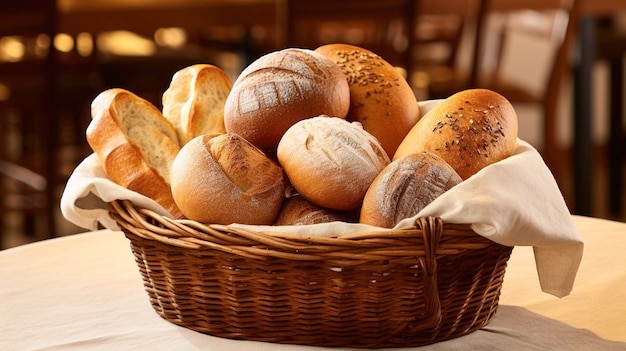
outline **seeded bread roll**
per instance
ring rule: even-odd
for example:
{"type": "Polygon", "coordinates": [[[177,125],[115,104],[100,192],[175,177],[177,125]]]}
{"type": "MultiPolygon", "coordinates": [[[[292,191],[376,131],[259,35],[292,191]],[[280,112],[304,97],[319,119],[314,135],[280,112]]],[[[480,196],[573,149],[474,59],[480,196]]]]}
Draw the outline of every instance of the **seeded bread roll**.
{"type": "Polygon", "coordinates": [[[393,158],[395,160],[412,153],[426,151],[436,154],[450,164],[461,177],[465,180],[483,168],[510,156],[513,152],[518,133],[518,122],[516,113],[510,102],[503,96],[493,91],[486,89],[471,89],[462,91],[450,96],[424,115],[421,119],[411,130],[399,146],[393,158]]]}
{"type": "Polygon", "coordinates": [[[426,206],[442,194],[462,181],[454,169],[439,157],[431,153],[421,152],[402,157],[390,163],[375,179],[366,193],[361,210],[360,222],[366,224],[387,228],[391,228],[404,219],[414,216],[426,206]]]}
{"type": "Polygon", "coordinates": [[[292,185],[302,196],[319,206],[337,210],[353,210],[359,208],[367,190],[371,183],[378,174],[390,161],[380,143],[357,122],[349,122],[343,119],[324,116],[319,116],[298,122],[286,131],[277,148],[277,157],[292,185]]]}
{"type": "Polygon", "coordinates": [[[360,47],[346,44],[327,44],[315,50],[330,58],[342,69],[348,81],[350,89],[350,109],[346,120],[360,122],[365,130],[378,139],[390,158],[391,158],[402,140],[419,119],[419,106],[413,91],[407,82],[394,67],[377,54],[360,47]]]}
{"type": "Polygon", "coordinates": [[[101,92],[93,101],[91,107],[92,120],[86,131],[86,139],[97,156],[108,178],[119,185],[153,199],[177,218],[183,217],[171,194],[170,181],[171,165],[180,149],[175,129],[153,104],[127,90],[115,88],[101,92]]]}
{"type": "Polygon", "coordinates": [[[257,148],[238,135],[232,134],[212,135],[208,134],[192,139],[182,148],[172,164],[172,193],[176,202],[187,218],[203,223],[226,224],[236,223],[258,225],[268,225],[273,223],[281,207],[285,192],[286,182],[283,172],[279,165],[269,159],[257,148]]]}
{"type": "Polygon", "coordinates": [[[274,224],[278,226],[287,225],[305,225],[331,222],[335,221],[348,222],[354,222],[358,221],[358,212],[352,211],[341,211],[333,210],[321,207],[309,201],[300,195],[296,195],[285,200],[278,216],[274,224]]]}
{"type": "Polygon", "coordinates": [[[343,118],[348,114],[350,95],[348,85],[340,68],[326,56],[311,50],[301,49],[286,49],[270,53],[256,60],[242,72],[234,83],[232,90],[226,101],[224,113],[226,131],[240,135],[262,150],[274,150],[285,131],[298,121],[323,114],[343,118]]]}
{"type": "Polygon", "coordinates": [[[177,130],[179,142],[183,145],[198,135],[217,133],[225,133],[224,118],[224,104],[232,86],[230,79],[223,70],[215,66],[207,64],[196,64],[184,68],[175,73],[169,86],[163,95],[163,114],[174,126],[177,130]]]}

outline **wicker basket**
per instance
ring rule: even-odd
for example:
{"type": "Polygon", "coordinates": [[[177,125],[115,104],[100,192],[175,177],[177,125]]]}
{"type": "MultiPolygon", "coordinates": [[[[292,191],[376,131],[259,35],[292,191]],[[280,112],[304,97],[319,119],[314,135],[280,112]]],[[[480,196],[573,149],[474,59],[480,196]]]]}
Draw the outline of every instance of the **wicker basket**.
{"type": "Polygon", "coordinates": [[[467,225],[445,224],[438,218],[422,218],[410,229],[326,237],[308,237],[291,234],[255,232],[225,225],[203,225],[193,221],[173,221],[146,210],[137,209],[127,201],[111,202],[110,212],[128,237],[152,305],[156,312],[168,321],[196,331],[220,337],[292,344],[364,348],[417,346],[429,344],[465,335],[487,324],[496,311],[506,265],[513,247],[502,246],[476,234],[467,225]]]}

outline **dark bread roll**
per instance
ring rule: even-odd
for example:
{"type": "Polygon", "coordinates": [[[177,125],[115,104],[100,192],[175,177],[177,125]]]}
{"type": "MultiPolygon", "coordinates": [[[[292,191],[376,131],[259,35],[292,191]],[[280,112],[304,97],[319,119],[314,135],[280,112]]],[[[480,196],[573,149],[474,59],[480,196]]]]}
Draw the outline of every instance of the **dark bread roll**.
{"type": "Polygon", "coordinates": [[[300,121],[287,130],[277,147],[277,157],[294,188],[304,197],[319,206],[337,210],[353,210],[359,208],[367,190],[374,179],[390,161],[380,143],[357,122],[349,122],[343,119],[324,116],[320,116],[300,121]]]}
{"type": "Polygon", "coordinates": [[[350,121],[357,121],[361,123],[364,129],[378,139],[390,158],[391,158],[402,140],[419,119],[419,105],[412,89],[399,71],[377,54],[360,47],[346,44],[327,44],[315,50],[330,58],[342,69],[348,81],[350,89],[350,109],[346,119],[350,121]]]}
{"type": "Polygon", "coordinates": [[[358,222],[358,212],[354,211],[341,211],[324,208],[313,203],[298,194],[289,198],[284,201],[283,206],[274,224],[278,226],[287,225],[305,225],[331,222],[335,221],[348,222],[358,222]]]}
{"type": "Polygon", "coordinates": [[[275,149],[280,139],[286,130],[298,121],[323,114],[343,118],[348,112],[350,95],[347,82],[340,68],[327,57],[314,51],[305,49],[286,49],[266,54],[246,67],[234,83],[231,91],[225,103],[224,120],[226,131],[240,135],[262,150],[275,149]]]}
{"type": "Polygon", "coordinates": [[[518,134],[518,122],[515,110],[509,101],[504,97],[496,92],[486,89],[470,89],[453,94],[424,115],[403,140],[393,158],[394,160],[410,154],[425,151],[433,153],[442,158],[455,169],[462,179],[466,179],[488,165],[508,157],[513,153],[518,134]]]}
{"type": "Polygon", "coordinates": [[[462,180],[452,167],[439,157],[427,152],[421,152],[402,157],[390,163],[374,180],[365,196],[361,210],[360,222],[366,224],[387,228],[391,228],[404,219],[414,216],[426,206],[442,194],[461,182],[462,180]]]}
{"type": "Polygon", "coordinates": [[[265,156],[262,152],[240,136],[233,134],[208,134],[192,139],[182,148],[172,164],[171,179],[172,192],[174,199],[187,218],[203,223],[226,224],[234,223],[260,225],[272,224],[281,208],[287,183],[280,166],[265,156]]]}

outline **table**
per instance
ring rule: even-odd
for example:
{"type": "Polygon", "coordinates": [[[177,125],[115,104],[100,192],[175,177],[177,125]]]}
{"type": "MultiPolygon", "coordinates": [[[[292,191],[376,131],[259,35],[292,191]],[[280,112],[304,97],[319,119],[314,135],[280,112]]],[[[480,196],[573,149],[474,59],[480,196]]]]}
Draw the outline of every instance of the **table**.
{"type": "MultiPolygon", "coordinates": [[[[318,347],[285,345],[225,339],[202,334],[174,325],[161,318],[153,311],[142,285],[142,281],[127,241],[121,232],[103,230],[54,239],[5,250],[0,253],[0,350],[109,350],[113,349],[134,350],[300,350],[305,351],[326,350],[318,347]]],[[[499,310],[490,324],[481,330],[460,338],[423,347],[418,350],[464,350],[471,349],[536,350],[557,349],[580,350],[626,350],[626,304],[626,257],[622,254],[626,246],[626,223],[575,216],[574,221],[585,240],[586,250],[572,294],[562,299],[540,292],[531,247],[515,247],[505,277],[499,310]]]]}

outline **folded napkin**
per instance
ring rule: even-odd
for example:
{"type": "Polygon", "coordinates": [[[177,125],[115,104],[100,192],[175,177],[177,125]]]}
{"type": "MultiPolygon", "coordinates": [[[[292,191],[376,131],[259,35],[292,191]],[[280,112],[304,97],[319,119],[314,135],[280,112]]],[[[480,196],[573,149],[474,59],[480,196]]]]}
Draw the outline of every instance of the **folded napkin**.
{"type": "MultiPolygon", "coordinates": [[[[414,217],[403,220],[395,228],[413,226],[416,218],[430,216],[440,217],[447,223],[470,224],[475,232],[500,244],[510,246],[530,246],[534,248],[535,260],[542,291],[560,297],[568,295],[571,291],[582,256],[584,245],[554,178],[538,152],[530,144],[518,139],[513,156],[485,168],[448,191],[427,206],[414,217]]],[[[91,230],[97,229],[100,225],[113,230],[121,229],[109,216],[106,203],[116,200],[131,200],[137,207],[150,209],[162,215],[171,217],[169,213],[151,199],[117,185],[107,178],[95,155],[90,155],[77,167],[69,179],[61,200],[61,209],[64,217],[78,226],[91,230]]],[[[295,234],[318,236],[326,233],[343,234],[383,229],[357,224],[335,222],[303,226],[272,227],[268,226],[246,226],[258,231],[283,231],[295,234]]],[[[421,112],[425,113],[440,101],[435,100],[420,103],[421,112]]]]}

